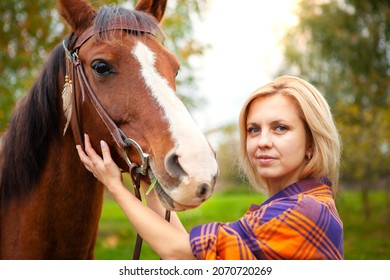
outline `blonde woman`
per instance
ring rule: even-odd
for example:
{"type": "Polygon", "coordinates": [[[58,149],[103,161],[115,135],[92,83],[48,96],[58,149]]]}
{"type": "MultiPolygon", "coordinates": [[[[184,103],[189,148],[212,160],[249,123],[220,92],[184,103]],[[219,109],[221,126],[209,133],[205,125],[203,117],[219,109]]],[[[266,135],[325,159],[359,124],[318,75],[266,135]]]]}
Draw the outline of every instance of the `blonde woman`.
{"type": "Polygon", "coordinates": [[[258,205],[251,205],[245,215],[236,222],[226,223],[216,222],[195,227],[188,234],[175,214],[171,223],[167,223],[162,216],[163,210],[154,194],[148,194],[148,208],[138,201],[123,185],[119,169],[112,160],[107,145],[102,141],[102,149],[103,159],[99,157],[91,146],[87,135],[85,139],[85,151],[77,147],[82,162],[108,189],[136,229],[148,244],[164,259],[332,259],[343,259],[343,226],[337,211],[334,199],[338,184],[340,153],[340,140],[327,102],[316,88],[300,78],[289,76],[282,76],[255,91],[247,100],[241,110],[239,121],[241,143],[240,154],[242,168],[252,186],[256,189],[268,195],[267,200],[258,205]]]}

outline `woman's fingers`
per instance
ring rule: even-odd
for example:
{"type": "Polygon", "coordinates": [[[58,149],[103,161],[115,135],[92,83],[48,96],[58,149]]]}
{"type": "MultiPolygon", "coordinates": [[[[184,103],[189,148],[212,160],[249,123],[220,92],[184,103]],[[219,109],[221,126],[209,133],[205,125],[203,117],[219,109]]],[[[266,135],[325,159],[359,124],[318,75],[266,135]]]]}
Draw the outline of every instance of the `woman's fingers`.
{"type": "Polygon", "coordinates": [[[104,140],[101,140],[100,142],[103,159],[103,162],[106,164],[111,163],[113,161],[111,155],[110,150],[107,144],[104,140]]]}
{"type": "Polygon", "coordinates": [[[85,147],[84,151],[80,145],[76,146],[80,159],[88,171],[89,171],[100,181],[106,186],[113,182],[121,181],[121,174],[120,170],[113,160],[111,156],[109,147],[106,142],[102,140],[100,143],[102,153],[102,157],[99,156],[93,148],[91,144],[89,136],[86,133],[84,143],[85,147]]]}
{"type": "Polygon", "coordinates": [[[80,158],[80,159],[84,165],[88,166],[88,165],[92,164],[88,156],[84,151],[81,146],[82,145],[76,145],[76,148],[78,152],[78,154],[80,158]]]}
{"type": "Polygon", "coordinates": [[[99,164],[102,159],[96,152],[93,148],[91,144],[89,136],[86,133],[84,136],[84,140],[85,150],[86,154],[87,154],[91,161],[94,165],[99,164]]]}
{"type": "Polygon", "coordinates": [[[85,147],[84,151],[80,145],[76,145],[76,148],[78,152],[80,159],[85,166],[87,170],[93,173],[94,173],[95,167],[99,167],[103,164],[103,160],[102,159],[95,151],[92,147],[91,144],[89,136],[86,133],[84,143],[85,147]]]}

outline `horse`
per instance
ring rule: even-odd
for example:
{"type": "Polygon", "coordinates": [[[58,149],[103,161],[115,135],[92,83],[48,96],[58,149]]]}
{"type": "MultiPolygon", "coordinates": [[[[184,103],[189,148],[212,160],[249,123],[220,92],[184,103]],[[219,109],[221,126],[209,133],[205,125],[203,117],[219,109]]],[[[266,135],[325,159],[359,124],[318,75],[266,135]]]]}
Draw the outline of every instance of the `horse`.
{"type": "Polygon", "coordinates": [[[104,188],[82,164],[78,156],[75,146],[81,144],[85,133],[91,136],[93,148],[98,151],[100,139],[106,141],[118,166],[124,171],[130,170],[128,165],[136,165],[141,177],[141,183],[148,185],[156,179],[157,183],[154,187],[162,204],[167,210],[182,211],[199,206],[212,195],[218,173],[218,167],[214,150],[176,93],[175,81],[179,66],[177,58],[162,45],[163,33],[160,26],[166,8],[167,0],[140,0],[132,11],[116,5],[105,5],[96,10],[86,0],[58,0],[59,13],[71,28],[70,34],[53,49],[31,89],[17,104],[0,148],[0,259],[95,259],[94,250],[102,208],[104,188]]]}

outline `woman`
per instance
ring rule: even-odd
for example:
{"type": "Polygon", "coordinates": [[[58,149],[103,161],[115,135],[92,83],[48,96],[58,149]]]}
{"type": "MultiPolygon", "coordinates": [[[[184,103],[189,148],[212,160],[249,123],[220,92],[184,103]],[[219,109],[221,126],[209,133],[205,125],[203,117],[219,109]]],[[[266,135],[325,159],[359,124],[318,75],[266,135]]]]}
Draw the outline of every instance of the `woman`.
{"type": "Polygon", "coordinates": [[[112,160],[107,144],[101,141],[103,159],[92,149],[88,136],[85,137],[85,152],[77,145],[80,158],[84,164],[107,188],[141,236],[163,259],[343,259],[343,227],[336,208],[334,199],[338,185],[340,150],[340,140],[329,107],[323,96],[308,82],[292,76],[282,76],[255,91],[247,100],[241,110],[239,122],[241,142],[240,153],[242,168],[253,187],[267,194],[269,198],[260,205],[251,205],[246,214],[236,222],[228,223],[216,222],[196,227],[188,234],[174,213],[169,224],[163,218],[164,211],[155,194],[148,194],[147,199],[148,208],[138,201],[122,183],[120,171],[112,160]]]}

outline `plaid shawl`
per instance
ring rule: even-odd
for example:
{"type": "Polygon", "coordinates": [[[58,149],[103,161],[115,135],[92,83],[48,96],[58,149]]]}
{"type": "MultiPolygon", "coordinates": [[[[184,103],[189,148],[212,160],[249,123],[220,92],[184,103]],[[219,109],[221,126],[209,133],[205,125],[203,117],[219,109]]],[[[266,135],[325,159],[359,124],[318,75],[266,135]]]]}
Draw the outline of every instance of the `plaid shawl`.
{"type": "Polygon", "coordinates": [[[199,259],[211,260],[216,259],[244,260],[265,259],[344,259],[343,244],[343,224],[339,217],[332,194],[330,184],[327,180],[315,179],[305,179],[287,187],[264,202],[260,205],[251,205],[245,215],[236,222],[228,223],[216,222],[195,227],[190,234],[190,242],[194,255],[199,259]]]}

